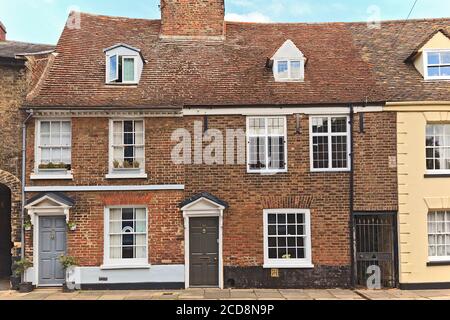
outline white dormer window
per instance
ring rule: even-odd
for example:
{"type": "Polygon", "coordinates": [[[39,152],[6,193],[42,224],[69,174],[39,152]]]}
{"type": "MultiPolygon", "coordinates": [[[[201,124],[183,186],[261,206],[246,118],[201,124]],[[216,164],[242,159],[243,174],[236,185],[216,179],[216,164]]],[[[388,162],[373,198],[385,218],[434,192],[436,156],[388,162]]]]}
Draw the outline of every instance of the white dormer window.
{"type": "Polygon", "coordinates": [[[435,79],[446,80],[450,80],[450,50],[431,50],[425,52],[425,69],[426,79],[432,80],[435,79]]]}
{"type": "Polygon", "coordinates": [[[291,40],[287,40],[277,51],[271,60],[273,61],[273,69],[275,81],[281,82],[298,81],[304,81],[304,70],[305,58],[303,54],[295,45],[291,40]]]}
{"type": "Polygon", "coordinates": [[[135,84],[139,83],[140,77],[142,72],[144,61],[140,52],[140,50],[124,44],[119,44],[104,50],[106,57],[106,84],[135,84]]]}

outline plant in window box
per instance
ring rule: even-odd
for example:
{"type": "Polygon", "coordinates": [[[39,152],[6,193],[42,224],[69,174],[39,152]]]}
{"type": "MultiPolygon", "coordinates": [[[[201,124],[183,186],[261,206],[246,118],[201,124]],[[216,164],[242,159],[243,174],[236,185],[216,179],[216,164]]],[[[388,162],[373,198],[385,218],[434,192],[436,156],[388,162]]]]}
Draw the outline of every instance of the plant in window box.
{"type": "Polygon", "coordinates": [[[32,224],[30,220],[27,220],[25,221],[23,226],[25,231],[30,231],[32,228],[32,224]]]}
{"type": "Polygon", "coordinates": [[[70,220],[67,224],[68,229],[71,231],[75,231],[77,227],[77,224],[75,222],[71,221],[70,220]]]}
{"type": "Polygon", "coordinates": [[[281,257],[284,259],[291,259],[291,254],[286,254],[281,257]]]}
{"type": "Polygon", "coordinates": [[[40,171],[44,171],[48,174],[50,173],[59,174],[66,171],[71,170],[71,166],[70,164],[60,163],[54,163],[51,162],[47,163],[41,164],[37,167],[40,171]]]}
{"type": "Polygon", "coordinates": [[[30,282],[25,282],[26,275],[26,271],[33,266],[32,262],[31,262],[27,259],[23,259],[16,261],[13,266],[14,274],[17,277],[21,277],[22,280],[19,285],[19,292],[21,293],[25,293],[32,292],[33,290],[33,284],[30,282]]]}
{"type": "Polygon", "coordinates": [[[62,266],[66,273],[66,276],[65,281],[63,285],[63,292],[67,293],[74,292],[75,290],[76,283],[75,282],[75,269],[78,265],[78,264],[75,258],[70,256],[65,256],[63,255],[59,257],[59,260],[62,266]]]}

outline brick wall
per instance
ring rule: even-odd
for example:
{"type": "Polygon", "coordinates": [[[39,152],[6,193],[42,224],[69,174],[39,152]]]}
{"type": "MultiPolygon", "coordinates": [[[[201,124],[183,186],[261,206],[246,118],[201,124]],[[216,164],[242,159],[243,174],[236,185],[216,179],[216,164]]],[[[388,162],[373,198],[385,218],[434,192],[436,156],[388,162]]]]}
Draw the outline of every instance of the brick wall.
{"type": "MultiPolygon", "coordinates": [[[[230,207],[225,213],[224,224],[224,264],[229,275],[241,280],[250,271],[258,273],[247,283],[235,284],[242,287],[275,284],[261,267],[263,263],[263,208],[311,208],[312,234],[312,258],[317,270],[323,270],[319,278],[323,277],[323,286],[348,284],[351,258],[349,236],[349,173],[310,173],[309,120],[307,116],[301,118],[301,133],[296,135],[296,120],[294,116],[288,116],[288,173],[273,175],[247,174],[245,165],[190,165],[186,167],[186,197],[202,191],[208,191],[229,203],[230,207]],[[336,273],[332,278],[329,274],[323,273],[336,273]]],[[[395,156],[396,131],[395,126],[395,114],[389,113],[365,114],[365,133],[359,133],[359,117],[355,117],[354,135],[355,141],[355,206],[357,210],[367,211],[374,210],[397,210],[396,175],[396,168],[389,168],[389,156],[395,156]]],[[[243,116],[208,116],[208,128],[222,130],[228,128],[245,130],[247,119],[243,116]]],[[[281,279],[278,284],[286,285],[292,277],[301,279],[305,285],[317,283],[317,274],[304,272],[286,274],[286,281],[281,279]]],[[[202,117],[185,117],[185,128],[193,128],[194,121],[203,121],[202,117]]]]}
{"type": "Polygon", "coordinates": [[[161,35],[166,36],[223,36],[225,25],[224,22],[224,0],[161,0],[161,35]]]}
{"type": "Polygon", "coordinates": [[[21,141],[20,137],[21,129],[21,116],[19,109],[26,95],[27,85],[26,73],[24,68],[0,66],[0,126],[1,130],[0,157],[0,169],[7,171],[19,177],[19,160],[21,141]]]}
{"type": "Polygon", "coordinates": [[[31,121],[28,127],[27,138],[29,142],[27,146],[27,161],[28,185],[89,185],[164,184],[184,184],[183,165],[172,164],[171,157],[172,148],[176,142],[171,142],[172,132],[179,126],[180,118],[145,118],[145,145],[146,171],[149,179],[127,180],[120,179],[109,180],[105,177],[108,172],[109,156],[108,152],[109,138],[109,118],[78,118],[74,117],[72,121],[72,163],[73,181],[29,181],[29,173],[33,172],[35,163],[34,145],[36,120],[31,121]]]}
{"type": "MultiPolygon", "coordinates": [[[[68,254],[76,258],[80,266],[99,266],[103,263],[104,251],[104,206],[137,205],[146,205],[148,209],[148,233],[149,263],[157,265],[162,264],[184,264],[184,239],[183,218],[178,206],[184,196],[182,191],[156,191],[154,192],[124,192],[120,193],[98,192],[77,192],[66,194],[77,202],[70,212],[70,220],[77,224],[77,230],[68,232],[68,254]]],[[[32,258],[33,250],[33,238],[32,231],[26,231],[26,249],[27,257],[32,258]]],[[[29,197],[34,195],[29,193],[29,197]]]]}

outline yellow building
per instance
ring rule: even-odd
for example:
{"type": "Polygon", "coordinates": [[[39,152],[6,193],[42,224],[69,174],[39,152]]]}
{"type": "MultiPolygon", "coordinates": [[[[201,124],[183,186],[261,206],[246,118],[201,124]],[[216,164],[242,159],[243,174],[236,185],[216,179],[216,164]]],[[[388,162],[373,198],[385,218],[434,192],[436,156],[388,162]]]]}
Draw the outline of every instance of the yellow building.
{"type": "MultiPolygon", "coordinates": [[[[387,103],[386,110],[397,111],[397,149],[399,214],[398,218],[399,238],[399,273],[400,287],[407,289],[430,288],[450,288],[450,101],[411,101],[409,102],[395,102],[387,103]]],[[[450,38],[439,30],[407,59],[412,61],[418,72],[429,82],[446,81],[450,80],[450,38]]]]}
{"type": "Polygon", "coordinates": [[[404,289],[417,289],[450,288],[450,19],[414,20],[407,22],[403,28],[398,28],[394,22],[382,22],[379,28],[371,28],[356,25],[352,27],[356,43],[366,60],[370,64],[378,82],[383,84],[386,89],[386,104],[385,111],[397,112],[397,152],[398,184],[398,286],[404,289]]]}

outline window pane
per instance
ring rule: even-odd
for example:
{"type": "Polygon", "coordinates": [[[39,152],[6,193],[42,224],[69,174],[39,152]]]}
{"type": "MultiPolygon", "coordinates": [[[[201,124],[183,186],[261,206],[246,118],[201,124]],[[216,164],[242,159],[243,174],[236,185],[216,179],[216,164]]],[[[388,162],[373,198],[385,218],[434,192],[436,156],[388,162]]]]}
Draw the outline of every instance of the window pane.
{"type": "Polygon", "coordinates": [[[332,167],[335,168],[347,168],[347,137],[345,136],[333,136],[332,139],[332,167]]]}
{"type": "Polygon", "coordinates": [[[285,167],[285,153],[284,138],[282,137],[269,137],[268,142],[269,140],[269,168],[272,169],[284,169],[285,167]]]}
{"type": "Polygon", "coordinates": [[[439,53],[434,52],[430,52],[429,54],[428,52],[428,64],[433,64],[437,65],[440,64],[439,53]]]}
{"type": "Polygon", "coordinates": [[[265,130],[265,123],[266,119],[264,118],[250,118],[249,121],[249,134],[252,135],[263,135],[266,133],[265,130]]]}
{"type": "Polygon", "coordinates": [[[118,72],[117,67],[117,55],[116,55],[109,57],[109,69],[110,67],[109,74],[109,79],[110,81],[114,81],[117,80],[117,76],[118,72]]]}
{"type": "Polygon", "coordinates": [[[59,122],[51,122],[51,127],[50,144],[56,146],[60,145],[61,143],[60,135],[61,133],[61,123],[59,122]]]}
{"type": "Polygon", "coordinates": [[[266,143],[265,145],[266,140],[265,137],[250,137],[249,142],[250,146],[249,147],[249,165],[250,169],[265,169],[266,167],[266,143]]]}
{"type": "Polygon", "coordinates": [[[134,76],[135,71],[134,62],[134,58],[124,58],[123,65],[123,80],[127,82],[131,82],[135,81],[135,74],[134,76]]]}
{"type": "Polygon", "coordinates": [[[277,66],[278,64],[278,71],[277,69],[278,75],[279,77],[285,79],[283,78],[288,78],[288,61],[278,61],[277,66]]]}
{"type": "Polygon", "coordinates": [[[432,77],[439,76],[439,67],[428,67],[428,76],[432,77]]]}
{"type": "Polygon", "coordinates": [[[450,64],[450,51],[445,51],[447,52],[442,52],[441,55],[441,64],[450,64]]]}
{"type": "Polygon", "coordinates": [[[347,118],[345,117],[342,117],[338,118],[332,118],[331,121],[332,123],[331,128],[333,133],[343,133],[347,132],[347,118]]]}
{"type": "Polygon", "coordinates": [[[327,133],[328,131],[328,118],[317,117],[313,117],[315,118],[312,118],[312,129],[313,133],[327,133]]]}
{"type": "Polygon", "coordinates": [[[284,136],[284,118],[269,118],[268,120],[267,118],[268,124],[268,134],[271,135],[277,135],[284,136]]]}
{"type": "Polygon", "coordinates": [[[317,169],[326,168],[328,168],[329,164],[329,158],[328,141],[328,137],[324,136],[320,136],[318,137],[313,137],[313,167],[317,169]]]}
{"type": "Polygon", "coordinates": [[[440,72],[441,70],[440,75],[443,76],[450,76],[450,66],[445,66],[447,67],[441,67],[440,72]]]}
{"type": "Polygon", "coordinates": [[[299,61],[291,61],[291,78],[294,79],[300,79],[301,77],[301,62],[299,61]]]}
{"type": "Polygon", "coordinates": [[[42,148],[41,151],[41,163],[46,164],[50,162],[51,160],[51,149],[49,148],[42,148]]]}
{"type": "Polygon", "coordinates": [[[40,132],[42,133],[46,133],[49,134],[50,132],[50,122],[46,121],[42,121],[41,124],[40,132]]]}

